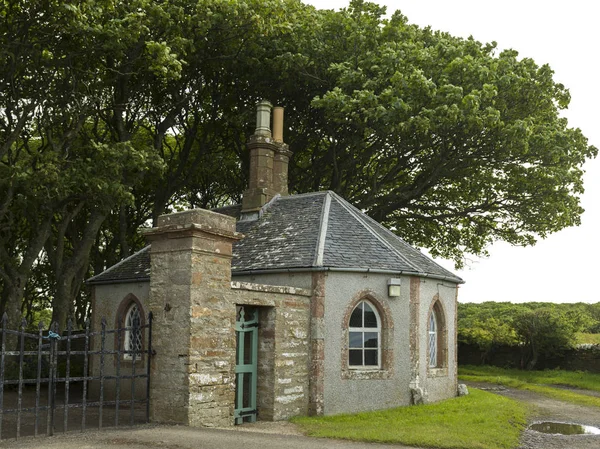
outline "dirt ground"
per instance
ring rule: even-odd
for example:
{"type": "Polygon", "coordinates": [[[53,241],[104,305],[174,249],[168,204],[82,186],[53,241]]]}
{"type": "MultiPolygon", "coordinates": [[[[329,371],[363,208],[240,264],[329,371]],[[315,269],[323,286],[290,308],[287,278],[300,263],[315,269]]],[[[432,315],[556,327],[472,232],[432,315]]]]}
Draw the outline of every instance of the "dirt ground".
{"type": "MultiPolygon", "coordinates": [[[[478,383],[467,383],[471,387],[476,387],[530,404],[534,407],[534,412],[530,422],[551,421],[582,424],[600,428],[600,408],[582,406],[568,403],[548,398],[529,391],[514,389],[508,389],[497,385],[478,383]]],[[[526,429],[522,436],[519,449],[600,449],[600,435],[555,435],[541,433],[526,429]]],[[[598,396],[597,392],[582,390],[575,390],[579,393],[598,396]]]]}

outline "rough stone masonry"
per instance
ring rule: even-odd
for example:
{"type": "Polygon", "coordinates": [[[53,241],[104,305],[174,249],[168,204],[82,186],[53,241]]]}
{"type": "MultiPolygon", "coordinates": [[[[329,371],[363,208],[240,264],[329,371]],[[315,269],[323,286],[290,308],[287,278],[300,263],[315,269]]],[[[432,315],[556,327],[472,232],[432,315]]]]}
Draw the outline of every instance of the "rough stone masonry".
{"type": "Polygon", "coordinates": [[[258,307],[261,324],[260,335],[257,405],[260,419],[281,419],[308,412],[309,393],[308,378],[309,352],[310,290],[231,282],[232,243],[242,237],[235,229],[235,219],[205,210],[192,210],[159,217],[157,228],[150,229],[146,235],[151,244],[151,276],[149,306],[155,317],[153,344],[157,354],[152,361],[152,385],[150,393],[152,420],[195,426],[227,426],[233,424],[235,389],[235,321],[236,305],[244,304],[258,307]]]}

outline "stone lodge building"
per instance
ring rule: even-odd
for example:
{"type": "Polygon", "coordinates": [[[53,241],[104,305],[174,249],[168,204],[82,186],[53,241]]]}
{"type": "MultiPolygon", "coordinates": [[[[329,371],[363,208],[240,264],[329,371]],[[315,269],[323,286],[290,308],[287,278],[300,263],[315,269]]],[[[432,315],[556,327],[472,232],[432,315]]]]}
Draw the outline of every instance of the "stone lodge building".
{"type": "MultiPolygon", "coordinates": [[[[150,310],[154,315],[151,402],[152,420],[199,426],[219,426],[256,420],[282,420],[296,415],[353,412],[409,405],[422,396],[427,401],[436,401],[457,395],[456,313],[458,285],[463,280],[441,267],[331,191],[288,196],[286,171],[291,153],[282,140],[282,108],[275,108],[271,133],[271,104],[259,103],[255,133],[248,142],[251,164],[249,185],[241,204],[210,211],[198,209],[161,216],[156,227],[145,232],[150,245],[88,281],[93,291],[93,326],[99,329],[101,316],[111,325],[121,316],[128,323],[145,318],[150,310]]],[[[143,341],[129,331],[121,343],[125,350],[135,350],[143,341]]]]}

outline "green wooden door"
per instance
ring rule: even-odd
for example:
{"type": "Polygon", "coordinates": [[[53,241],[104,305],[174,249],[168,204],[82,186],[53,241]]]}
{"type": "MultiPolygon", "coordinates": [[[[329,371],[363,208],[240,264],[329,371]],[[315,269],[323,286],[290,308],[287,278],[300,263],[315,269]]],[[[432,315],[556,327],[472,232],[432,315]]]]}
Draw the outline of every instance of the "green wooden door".
{"type": "Polygon", "coordinates": [[[255,422],[257,414],[256,403],[257,379],[258,322],[258,311],[256,307],[242,306],[236,306],[236,322],[235,326],[236,334],[236,367],[235,371],[236,377],[235,420],[235,424],[240,424],[244,422],[255,422]]]}

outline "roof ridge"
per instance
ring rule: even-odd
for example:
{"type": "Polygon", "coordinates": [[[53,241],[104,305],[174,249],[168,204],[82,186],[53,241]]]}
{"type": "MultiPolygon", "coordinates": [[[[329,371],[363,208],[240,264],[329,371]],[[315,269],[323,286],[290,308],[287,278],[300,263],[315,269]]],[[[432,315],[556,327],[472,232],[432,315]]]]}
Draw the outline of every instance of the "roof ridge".
{"type": "Polygon", "coordinates": [[[324,252],[326,238],[328,226],[331,201],[331,196],[330,191],[326,191],[326,196],[325,194],[321,212],[321,217],[319,223],[319,227],[316,250],[315,251],[315,256],[313,260],[313,266],[323,266],[324,252]]]}
{"type": "MultiPolygon", "coordinates": [[[[357,208],[346,201],[334,192],[332,192],[340,205],[353,215],[356,220],[360,222],[363,227],[385,246],[389,249],[408,265],[414,269],[418,273],[422,273],[423,271],[408,259],[395,248],[382,238],[369,227],[363,218],[363,216],[369,217],[364,213],[363,213],[357,208]]],[[[381,228],[393,235],[396,238],[402,240],[375,220],[370,219],[381,228]]]]}
{"type": "Polygon", "coordinates": [[[363,215],[370,220],[381,229],[386,232],[393,236],[408,248],[413,251],[417,252],[421,256],[427,259],[429,263],[432,263],[443,270],[450,273],[454,276],[460,278],[455,275],[447,269],[435,261],[432,256],[428,256],[424,254],[418,249],[414,247],[399,236],[397,235],[389,229],[366,214],[363,215]]]}
{"type": "Polygon", "coordinates": [[[129,260],[133,258],[144,251],[148,250],[151,246],[150,244],[149,244],[144,247],[136,252],[116,263],[100,273],[97,274],[90,278],[85,281],[87,283],[94,280],[96,278],[107,273],[111,272],[129,260]]]}
{"type": "MultiPolygon", "coordinates": [[[[375,225],[383,231],[391,235],[403,244],[409,249],[416,252],[421,256],[427,259],[431,263],[432,263],[444,271],[445,271],[460,279],[460,278],[450,271],[438,263],[430,256],[425,255],[421,251],[414,247],[399,236],[393,232],[388,228],[384,226],[376,220],[364,213],[361,213],[360,216],[364,217],[375,225]]],[[[349,203],[348,204],[354,209],[358,210],[356,207],[349,203]]],[[[403,255],[396,250],[395,250],[398,254],[403,255]]],[[[402,256],[403,260],[406,257],[402,256]]]]}
{"type": "Polygon", "coordinates": [[[292,200],[299,197],[321,196],[327,195],[329,193],[333,191],[327,190],[322,190],[324,191],[310,192],[296,194],[284,196],[280,196],[280,200],[292,200]]]}

